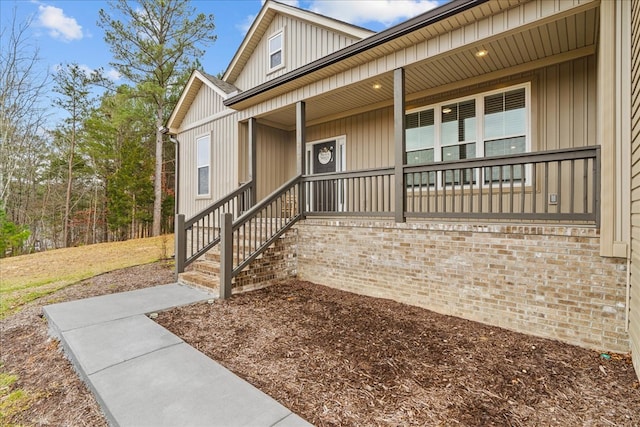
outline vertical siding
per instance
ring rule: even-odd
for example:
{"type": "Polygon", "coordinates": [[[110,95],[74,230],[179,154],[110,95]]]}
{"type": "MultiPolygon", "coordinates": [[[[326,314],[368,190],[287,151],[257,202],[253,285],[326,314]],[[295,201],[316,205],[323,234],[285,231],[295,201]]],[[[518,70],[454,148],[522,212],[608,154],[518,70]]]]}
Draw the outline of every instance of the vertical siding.
{"type": "Polygon", "coordinates": [[[205,84],[202,84],[198,93],[191,106],[185,116],[181,125],[182,128],[188,127],[191,124],[217,113],[225,110],[226,108],[223,104],[223,99],[213,90],[205,84]]]}
{"type": "MultiPolygon", "coordinates": [[[[596,81],[595,57],[591,56],[541,69],[524,78],[532,81],[532,150],[538,151],[596,145],[595,135],[596,103],[595,91],[596,81]]],[[[307,128],[307,140],[311,142],[346,134],[347,170],[354,170],[392,166],[394,161],[393,136],[393,107],[387,107],[307,128]]],[[[425,105],[449,99],[486,91],[523,81],[523,76],[516,76],[478,88],[453,91],[444,96],[438,95],[424,101],[425,105]]]]}
{"type": "Polygon", "coordinates": [[[180,145],[180,212],[189,217],[205,208],[238,186],[238,145],[236,141],[238,137],[236,117],[232,115],[192,129],[179,135],[180,145]],[[201,198],[197,196],[196,138],[206,134],[210,134],[211,146],[211,179],[210,183],[211,197],[201,198]]]}
{"type": "Polygon", "coordinates": [[[536,80],[532,86],[532,102],[533,112],[532,117],[535,127],[534,148],[539,151],[595,145],[596,141],[595,125],[596,121],[596,60],[594,55],[547,67],[537,72],[536,80]]]}
{"type": "Polygon", "coordinates": [[[251,57],[234,83],[239,88],[247,89],[258,85],[334,52],[358,41],[358,39],[317,26],[307,21],[303,21],[278,13],[270,24],[262,39],[252,54],[251,57]],[[285,66],[269,74],[268,42],[269,37],[284,29],[284,54],[285,66]]]}
{"type": "Polygon", "coordinates": [[[307,129],[307,141],[311,142],[328,138],[344,135],[346,136],[346,170],[354,170],[392,166],[394,161],[393,134],[393,107],[386,108],[364,113],[311,127],[307,129]]]}
{"type": "Polygon", "coordinates": [[[631,36],[632,40],[631,47],[631,80],[632,92],[631,125],[632,151],[631,216],[632,228],[631,251],[631,288],[629,333],[634,366],[640,379],[640,2],[634,1],[631,6],[632,12],[631,36]]]}
{"type": "Polygon", "coordinates": [[[295,159],[296,151],[295,136],[294,132],[286,131],[259,124],[257,131],[258,135],[257,148],[257,200],[261,200],[285,182],[295,176],[295,159]]]}

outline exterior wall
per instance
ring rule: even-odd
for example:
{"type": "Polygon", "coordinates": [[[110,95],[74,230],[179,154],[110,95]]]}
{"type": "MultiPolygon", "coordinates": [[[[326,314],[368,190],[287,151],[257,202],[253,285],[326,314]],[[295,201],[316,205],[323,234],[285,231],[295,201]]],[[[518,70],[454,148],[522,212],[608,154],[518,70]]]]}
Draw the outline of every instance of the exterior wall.
{"type": "Polygon", "coordinates": [[[184,118],[181,124],[181,128],[187,128],[192,124],[226,110],[226,108],[223,103],[223,98],[205,84],[202,84],[196,96],[184,118]]]}
{"type": "Polygon", "coordinates": [[[238,167],[238,134],[237,113],[230,110],[225,110],[221,97],[204,83],[200,89],[192,105],[181,124],[180,131],[177,137],[180,142],[180,177],[179,212],[188,218],[207,207],[211,204],[237,187],[239,174],[238,167]],[[211,197],[197,197],[196,139],[206,134],[210,134],[211,146],[211,197]]]}
{"type": "MultiPolygon", "coordinates": [[[[539,151],[596,145],[596,61],[594,55],[550,66],[524,74],[519,74],[504,79],[436,95],[419,101],[423,106],[449,99],[453,99],[527,81],[531,81],[532,91],[532,151],[539,151]]],[[[346,134],[347,171],[392,166],[394,162],[393,115],[393,106],[309,127],[307,131],[307,141],[311,142],[346,134]]]]}
{"type": "Polygon", "coordinates": [[[318,26],[306,21],[302,21],[286,15],[278,14],[270,24],[264,36],[254,51],[238,77],[233,83],[237,87],[245,90],[256,86],[352,44],[359,39],[318,26]],[[284,58],[285,66],[273,72],[269,73],[268,41],[270,37],[284,28],[284,58]]]}
{"type": "MultiPolygon", "coordinates": [[[[558,1],[536,0],[520,3],[508,8],[509,2],[501,0],[482,7],[492,11],[505,5],[506,9],[496,11],[493,15],[478,19],[471,11],[462,17],[457,15],[445,23],[422,30],[410,39],[419,41],[407,46],[397,44],[375,48],[363,55],[363,60],[350,60],[340,65],[341,69],[331,69],[324,73],[322,78],[290,91],[283,93],[242,111],[241,120],[264,115],[270,111],[310,99],[314,97],[389,73],[398,68],[404,67],[445,54],[461,47],[497,36],[502,33],[512,31],[532,23],[537,20],[543,20],[582,5],[598,4],[598,1],[584,1],[576,0],[558,1]]],[[[250,70],[248,65],[244,70],[250,70]]]]}
{"type": "Polygon", "coordinates": [[[632,163],[631,198],[631,217],[632,229],[631,252],[631,279],[630,298],[629,331],[633,360],[636,372],[640,379],[640,2],[636,1],[631,4],[632,13],[631,38],[631,56],[632,60],[631,69],[632,104],[631,109],[632,150],[631,159],[632,163]]]}
{"type": "Polygon", "coordinates": [[[295,164],[296,150],[295,137],[294,133],[259,124],[257,132],[258,133],[257,150],[257,200],[259,201],[267,196],[281,185],[295,176],[296,170],[295,164]]]}
{"type": "Polygon", "coordinates": [[[629,351],[629,342],[625,327],[625,260],[599,257],[599,235],[594,228],[491,225],[419,222],[400,224],[385,221],[308,219],[298,225],[298,278],[376,297],[388,298],[447,314],[595,349],[625,352],[629,351]]]}

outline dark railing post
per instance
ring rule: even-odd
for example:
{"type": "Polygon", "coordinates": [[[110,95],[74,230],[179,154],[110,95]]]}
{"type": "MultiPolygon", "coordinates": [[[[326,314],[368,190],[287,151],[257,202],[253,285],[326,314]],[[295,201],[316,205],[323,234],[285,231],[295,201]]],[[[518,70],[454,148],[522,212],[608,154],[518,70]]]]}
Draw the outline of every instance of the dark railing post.
{"type": "Polygon", "coordinates": [[[248,120],[249,148],[249,179],[251,183],[251,187],[249,191],[249,205],[246,209],[248,210],[254,206],[256,202],[256,195],[257,191],[256,187],[257,169],[257,119],[253,117],[248,120]]]}
{"type": "Polygon", "coordinates": [[[175,218],[174,230],[175,260],[175,270],[176,280],[179,273],[183,273],[185,268],[186,252],[186,241],[185,218],[185,214],[178,214],[175,218]]]}
{"type": "MultiPolygon", "coordinates": [[[[296,104],[296,167],[297,175],[304,175],[308,172],[305,169],[306,154],[306,105],[303,101],[296,104]]],[[[301,220],[305,218],[306,209],[305,190],[303,182],[300,181],[298,196],[298,202],[301,220]]]]}
{"type": "Polygon", "coordinates": [[[231,296],[233,263],[233,217],[231,213],[222,213],[220,217],[221,228],[220,249],[221,258],[220,265],[220,299],[226,299],[231,296]]]}
{"type": "Polygon", "coordinates": [[[406,188],[404,184],[404,167],[406,143],[405,130],[405,77],[403,68],[399,68],[394,71],[394,133],[395,155],[395,201],[394,205],[395,215],[395,222],[400,223],[405,222],[405,210],[406,188]]]}

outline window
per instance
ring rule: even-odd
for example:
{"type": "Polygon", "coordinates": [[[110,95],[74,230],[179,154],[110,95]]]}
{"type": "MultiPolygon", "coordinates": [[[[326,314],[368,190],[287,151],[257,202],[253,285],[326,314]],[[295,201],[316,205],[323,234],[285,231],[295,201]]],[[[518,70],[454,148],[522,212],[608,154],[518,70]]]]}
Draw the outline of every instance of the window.
{"type": "MultiPolygon", "coordinates": [[[[406,161],[407,165],[516,154],[526,152],[530,149],[528,131],[530,111],[528,105],[529,83],[456,100],[448,101],[409,112],[405,115],[406,139],[406,161]]],[[[480,178],[470,169],[465,171],[448,171],[439,178],[446,185],[456,185],[474,183],[480,178]]],[[[487,168],[484,173],[484,182],[504,180],[520,180],[523,176],[523,168],[513,168],[513,175],[505,168],[487,168]]],[[[436,185],[436,175],[434,171],[427,176],[423,173],[422,184],[436,185]]]]}
{"type": "Polygon", "coordinates": [[[284,65],[283,50],[283,31],[280,32],[269,38],[268,42],[269,68],[270,71],[280,67],[284,65]]]}
{"type": "Polygon", "coordinates": [[[210,181],[210,138],[208,135],[199,138],[196,140],[197,150],[197,195],[202,196],[209,195],[210,191],[209,187],[210,181]]]}

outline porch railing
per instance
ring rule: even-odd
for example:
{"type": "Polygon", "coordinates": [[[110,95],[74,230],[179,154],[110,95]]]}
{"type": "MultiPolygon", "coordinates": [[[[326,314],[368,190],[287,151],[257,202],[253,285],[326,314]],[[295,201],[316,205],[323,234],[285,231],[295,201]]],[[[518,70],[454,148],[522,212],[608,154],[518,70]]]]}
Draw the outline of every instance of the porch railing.
{"type": "Polygon", "coordinates": [[[488,158],[480,158],[404,167],[404,177],[406,192],[405,217],[440,218],[467,218],[511,220],[526,220],[580,222],[599,224],[600,172],[600,147],[585,147],[580,148],[521,154],[488,158]]]}
{"type": "Polygon", "coordinates": [[[243,213],[251,208],[254,185],[251,181],[244,184],[212,205],[186,221],[183,215],[176,216],[176,270],[179,274],[191,263],[218,244],[220,240],[220,218],[222,213],[230,213],[234,219],[240,217],[243,213]]]}
{"type": "Polygon", "coordinates": [[[221,247],[220,290],[222,298],[231,296],[231,279],[239,274],[248,264],[258,256],[302,217],[301,207],[297,202],[299,197],[301,177],[299,176],[286,183],[237,219],[233,220],[231,214],[223,214],[222,221],[221,247]]]}
{"type": "MultiPolygon", "coordinates": [[[[596,146],[484,158],[470,159],[419,165],[403,165],[404,217],[411,218],[521,220],[592,223],[599,226],[600,170],[600,148],[596,146]]],[[[395,213],[395,178],[393,167],[360,171],[303,176],[303,186],[306,197],[304,216],[325,215],[342,216],[393,217],[395,213]]]]}
{"type": "Polygon", "coordinates": [[[186,266],[221,241],[221,295],[230,295],[231,279],[302,217],[317,215],[376,217],[395,217],[397,200],[401,200],[403,218],[455,218],[505,220],[528,220],[550,222],[600,224],[600,146],[588,147],[417,165],[404,165],[402,172],[404,198],[395,199],[396,176],[394,167],[348,172],[295,177],[255,206],[250,208],[253,184],[247,183],[188,221],[179,216],[177,225],[176,272],[182,272],[186,266]]]}

